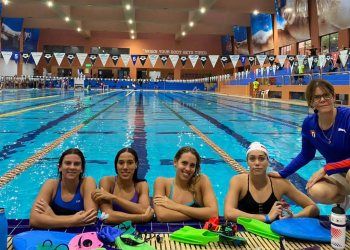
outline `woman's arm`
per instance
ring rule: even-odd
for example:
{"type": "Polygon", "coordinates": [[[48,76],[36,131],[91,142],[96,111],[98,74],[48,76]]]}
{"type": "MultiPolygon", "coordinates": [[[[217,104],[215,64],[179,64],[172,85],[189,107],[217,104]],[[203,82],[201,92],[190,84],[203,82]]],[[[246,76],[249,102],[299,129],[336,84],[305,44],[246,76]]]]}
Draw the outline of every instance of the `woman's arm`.
{"type": "Polygon", "coordinates": [[[315,217],[319,215],[320,211],[317,205],[307,196],[300,191],[291,183],[288,180],[281,179],[277,180],[277,183],[281,183],[284,191],[284,194],[298,205],[304,209],[297,214],[296,214],[292,216],[298,218],[303,217],[315,217]]]}
{"type": "MultiPolygon", "coordinates": [[[[154,185],[154,190],[153,203],[156,216],[158,221],[161,222],[175,222],[182,221],[191,220],[192,218],[180,212],[173,210],[167,208],[156,204],[154,201],[155,197],[158,196],[162,197],[166,197],[166,187],[165,189],[166,183],[166,179],[161,177],[159,177],[155,180],[154,185]]],[[[167,199],[170,201],[172,200],[167,199]]]]}
{"type": "Polygon", "coordinates": [[[97,188],[95,180],[91,177],[85,177],[83,180],[83,194],[84,206],[84,210],[87,211],[93,209],[97,212],[98,212],[98,204],[96,203],[92,200],[92,194],[96,189],[97,188]]]}

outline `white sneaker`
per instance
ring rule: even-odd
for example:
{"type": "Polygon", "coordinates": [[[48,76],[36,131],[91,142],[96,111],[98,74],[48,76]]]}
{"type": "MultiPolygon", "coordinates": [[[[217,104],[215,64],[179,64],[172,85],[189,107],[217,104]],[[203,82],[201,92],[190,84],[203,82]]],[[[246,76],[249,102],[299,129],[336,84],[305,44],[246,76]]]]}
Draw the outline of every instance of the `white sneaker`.
{"type": "Polygon", "coordinates": [[[346,194],[345,199],[343,203],[340,203],[340,208],[341,206],[344,210],[346,214],[347,210],[349,210],[350,206],[350,197],[348,194],[347,196],[346,194]]]}

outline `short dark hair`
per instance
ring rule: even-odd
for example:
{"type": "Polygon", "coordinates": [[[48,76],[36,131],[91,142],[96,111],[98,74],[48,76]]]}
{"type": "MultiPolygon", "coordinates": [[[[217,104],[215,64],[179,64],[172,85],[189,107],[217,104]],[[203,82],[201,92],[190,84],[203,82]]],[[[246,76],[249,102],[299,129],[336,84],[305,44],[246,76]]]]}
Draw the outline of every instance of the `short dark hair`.
{"type": "MultiPolygon", "coordinates": [[[[65,156],[70,154],[74,154],[79,156],[81,160],[82,164],[82,170],[83,172],[79,175],[79,179],[81,179],[85,173],[85,167],[86,163],[85,158],[82,152],[77,148],[70,148],[62,153],[61,157],[59,159],[59,167],[61,167],[65,156]]],[[[62,180],[62,173],[58,171],[59,179],[62,180]]]]}
{"type": "Polygon", "coordinates": [[[114,164],[115,166],[115,171],[118,176],[117,166],[119,158],[123,153],[127,152],[131,153],[134,157],[135,162],[137,166],[137,167],[134,172],[132,179],[135,183],[143,181],[147,181],[144,179],[139,179],[138,176],[138,171],[139,161],[137,153],[134,149],[130,148],[124,148],[120,150],[119,150],[115,158],[114,164]]]}

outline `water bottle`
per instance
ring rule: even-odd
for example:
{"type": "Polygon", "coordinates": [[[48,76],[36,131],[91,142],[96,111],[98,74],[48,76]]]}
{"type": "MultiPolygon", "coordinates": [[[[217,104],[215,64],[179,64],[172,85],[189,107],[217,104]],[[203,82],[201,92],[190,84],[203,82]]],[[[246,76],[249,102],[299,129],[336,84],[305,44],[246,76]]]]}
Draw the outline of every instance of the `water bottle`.
{"type": "Polygon", "coordinates": [[[346,217],[344,209],[339,205],[341,204],[336,204],[338,205],[332,208],[331,219],[331,244],[334,249],[340,250],[345,249],[346,231],[346,217]]]}
{"type": "Polygon", "coordinates": [[[4,208],[0,208],[0,250],[5,250],[7,249],[7,245],[8,229],[8,225],[7,220],[5,214],[5,210],[4,208]]]}

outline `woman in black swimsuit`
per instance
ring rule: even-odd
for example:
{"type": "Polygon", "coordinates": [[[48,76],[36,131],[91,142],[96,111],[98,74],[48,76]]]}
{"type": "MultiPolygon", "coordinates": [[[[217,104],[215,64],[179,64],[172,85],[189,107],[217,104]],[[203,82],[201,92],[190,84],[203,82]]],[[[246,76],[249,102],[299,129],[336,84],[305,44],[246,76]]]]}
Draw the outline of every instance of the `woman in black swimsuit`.
{"type": "Polygon", "coordinates": [[[250,170],[249,174],[243,174],[232,177],[229,187],[229,191],[225,199],[224,214],[226,220],[236,221],[238,217],[243,217],[256,219],[265,222],[272,222],[277,219],[282,219],[294,217],[314,217],[319,215],[319,209],[315,203],[308,197],[297,189],[288,180],[280,178],[272,178],[267,176],[266,171],[269,164],[269,158],[267,149],[261,143],[255,142],[249,146],[247,153],[247,163],[250,170]],[[283,207],[287,204],[281,200],[284,194],[298,205],[303,208],[298,214],[292,214],[290,209],[284,212],[283,207]]]}

